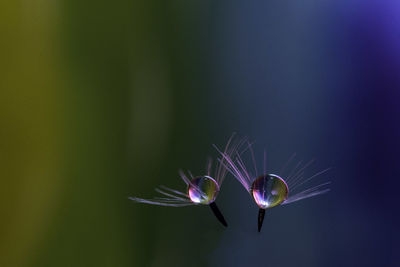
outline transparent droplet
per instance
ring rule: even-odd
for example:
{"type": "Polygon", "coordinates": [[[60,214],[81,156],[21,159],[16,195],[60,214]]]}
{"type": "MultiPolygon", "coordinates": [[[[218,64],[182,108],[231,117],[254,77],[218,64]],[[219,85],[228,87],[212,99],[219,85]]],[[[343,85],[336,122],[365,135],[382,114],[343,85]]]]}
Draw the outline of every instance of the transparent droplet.
{"type": "Polygon", "coordinates": [[[216,181],[212,178],[208,176],[200,176],[202,177],[197,177],[191,180],[191,185],[189,185],[188,192],[190,198],[192,202],[202,204],[209,204],[215,201],[215,199],[219,191],[219,186],[216,181]]]}
{"type": "Polygon", "coordinates": [[[273,174],[267,174],[257,178],[253,183],[251,189],[250,193],[251,193],[256,203],[260,208],[264,209],[273,207],[278,205],[286,199],[288,195],[288,188],[284,180],[278,176],[273,174]]]}

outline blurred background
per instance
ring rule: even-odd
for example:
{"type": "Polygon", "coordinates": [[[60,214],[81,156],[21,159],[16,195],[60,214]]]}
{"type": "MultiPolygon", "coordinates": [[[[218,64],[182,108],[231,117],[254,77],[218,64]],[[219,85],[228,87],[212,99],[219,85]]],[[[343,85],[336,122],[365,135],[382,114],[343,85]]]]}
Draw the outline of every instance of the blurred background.
{"type": "Polygon", "coordinates": [[[400,266],[399,196],[400,98],[400,1],[394,0],[216,1],[89,1],[19,0],[1,2],[0,10],[0,266],[256,266],[400,266]],[[217,202],[229,224],[224,230],[207,207],[172,208],[142,205],[128,200],[128,196],[153,198],[155,187],[161,184],[185,191],[177,172],[181,168],[190,170],[196,175],[203,174],[207,156],[217,156],[212,144],[222,147],[233,132],[255,141],[255,153],[261,164],[264,147],[267,152],[267,169],[275,173],[295,151],[299,160],[318,159],[308,170],[309,176],[322,169],[333,168],[318,181],[333,181],[328,194],[267,211],[262,232],[256,231],[258,209],[242,186],[230,176],[225,182],[217,202]]]}

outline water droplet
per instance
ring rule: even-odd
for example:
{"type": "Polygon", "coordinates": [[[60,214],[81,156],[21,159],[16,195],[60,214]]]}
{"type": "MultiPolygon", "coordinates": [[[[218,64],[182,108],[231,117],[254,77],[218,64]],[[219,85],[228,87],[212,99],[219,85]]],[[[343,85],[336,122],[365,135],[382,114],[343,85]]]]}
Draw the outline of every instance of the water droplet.
{"type": "Polygon", "coordinates": [[[215,201],[215,199],[219,191],[219,186],[216,181],[212,178],[208,176],[200,176],[202,177],[197,177],[191,180],[192,185],[189,185],[188,192],[190,198],[192,202],[202,204],[209,204],[215,201]]]}
{"type": "Polygon", "coordinates": [[[286,199],[288,195],[288,188],[284,180],[278,176],[273,174],[267,174],[257,178],[253,183],[251,189],[250,193],[251,193],[256,203],[260,208],[264,209],[273,207],[278,205],[286,199]]]}

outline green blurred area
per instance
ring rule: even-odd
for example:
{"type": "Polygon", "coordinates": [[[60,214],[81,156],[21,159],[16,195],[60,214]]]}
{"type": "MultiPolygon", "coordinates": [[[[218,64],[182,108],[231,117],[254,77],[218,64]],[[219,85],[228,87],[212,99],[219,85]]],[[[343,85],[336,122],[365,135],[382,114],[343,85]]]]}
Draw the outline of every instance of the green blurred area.
{"type": "Polygon", "coordinates": [[[178,167],[202,169],[205,157],[212,151],[210,144],[216,141],[209,134],[214,131],[207,126],[207,120],[200,116],[202,106],[194,107],[190,102],[203,103],[210,92],[198,90],[206,87],[202,57],[202,16],[207,14],[207,3],[190,4],[183,1],[144,1],[140,3],[124,0],[110,1],[9,1],[1,3],[0,14],[1,39],[0,46],[0,165],[1,175],[0,266],[193,266],[204,265],[204,259],[190,260],[197,255],[213,249],[207,243],[221,230],[202,226],[212,216],[207,209],[172,209],[147,207],[130,202],[127,197],[133,195],[153,197],[153,188],[160,183],[179,189],[184,188],[177,176],[178,167]],[[194,239],[196,244],[190,247],[203,249],[187,249],[194,239]]]}

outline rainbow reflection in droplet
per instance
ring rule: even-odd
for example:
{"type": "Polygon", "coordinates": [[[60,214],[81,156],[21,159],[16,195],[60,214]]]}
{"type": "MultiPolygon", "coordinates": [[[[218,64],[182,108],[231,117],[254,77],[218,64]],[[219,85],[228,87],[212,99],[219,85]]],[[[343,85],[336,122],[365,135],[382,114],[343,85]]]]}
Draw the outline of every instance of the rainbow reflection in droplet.
{"type": "Polygon", "coordinates": [[[250,193],[251,193],[256,203],[260,208],[264,209],[274,207],[280,204],[287,198],[288,194],[288,188],[284,180],[278,176],[273,174],[267,174],[257,178],[253,183],[251,187],[250,193]]]}
{"type": "Polygon", "coordinates": [[[215,201],[215,199],[219,191],[219,186],[216,181],[212,178],[208,176],[200,176],[202,177],[197,177],[191,180],[191,185],[189,185],[188,190],[188,194],[192,202],[202,204],[209,204],[215,201]]]}

